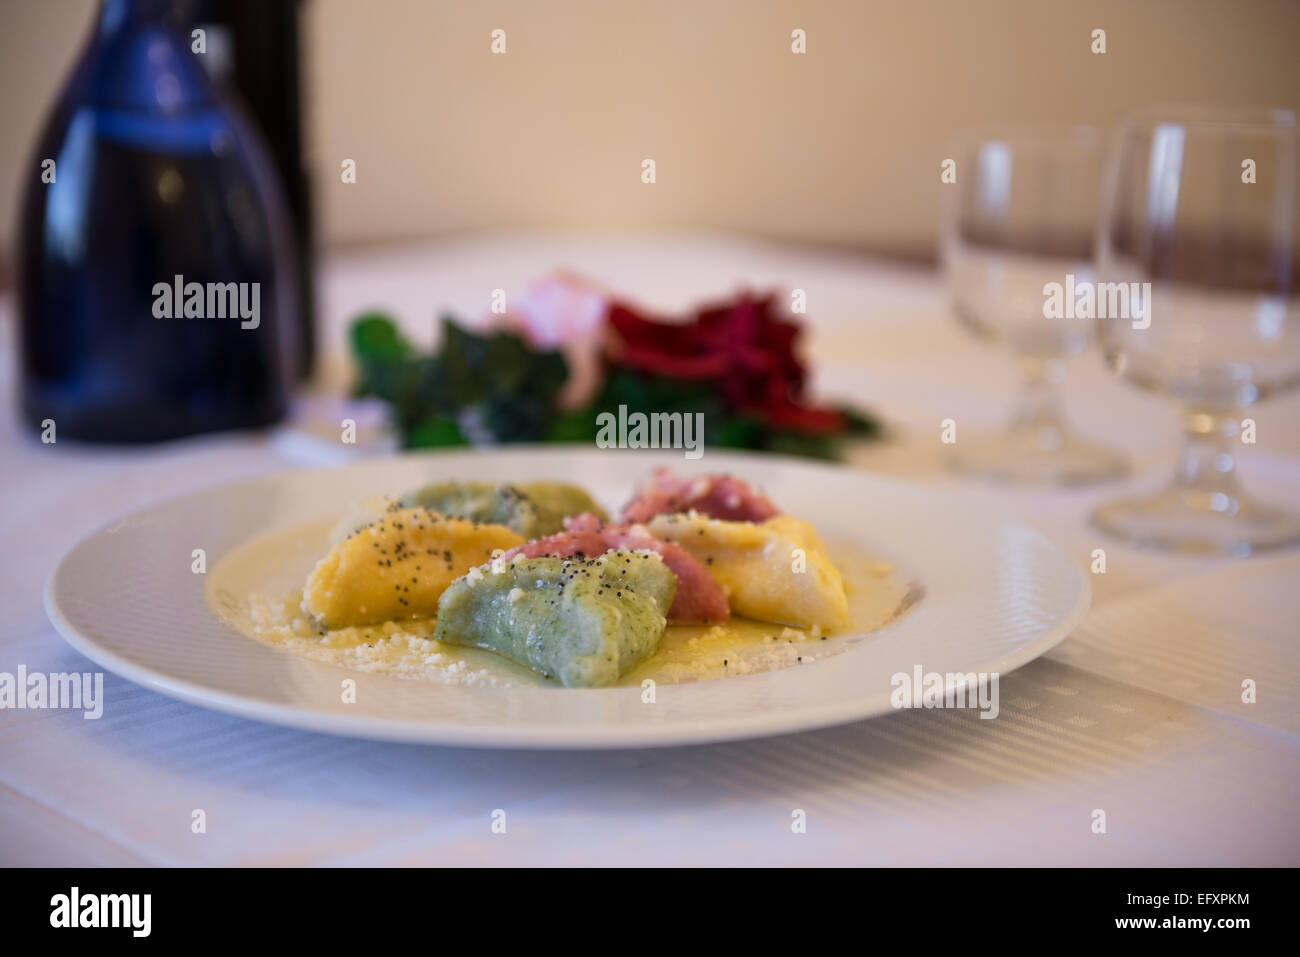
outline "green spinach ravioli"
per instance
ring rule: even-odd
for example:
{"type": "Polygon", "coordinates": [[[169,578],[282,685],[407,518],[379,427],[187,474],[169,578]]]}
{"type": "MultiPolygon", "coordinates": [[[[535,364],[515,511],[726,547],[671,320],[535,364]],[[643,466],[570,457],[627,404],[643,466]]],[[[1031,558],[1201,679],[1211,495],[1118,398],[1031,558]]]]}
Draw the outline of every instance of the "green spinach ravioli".
{"type": "Polygon", "coordinates": [[[657,649],[667,624],[666,615],[676,592],[676,578],[656,553],[613,550],[593,559],[566,559],[547,557],[496,561],[476,568],[447,587],[439,602],[435,638],[440,641],[485,648],[557,679],[564,687],[596,687],[610,684],[657,649]]]}

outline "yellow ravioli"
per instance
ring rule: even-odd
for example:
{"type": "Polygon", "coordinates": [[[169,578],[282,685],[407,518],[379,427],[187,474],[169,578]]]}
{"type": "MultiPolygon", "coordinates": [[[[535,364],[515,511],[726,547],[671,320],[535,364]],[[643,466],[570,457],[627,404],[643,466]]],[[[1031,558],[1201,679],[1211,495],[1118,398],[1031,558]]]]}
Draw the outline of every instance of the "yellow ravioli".
{"type": "Polygon", "coordinates": [[[329,628],[382,623],[387,621],[436,615],[439,598],[450,583],[473,567],[489,561],[495,549],[508,549],[525,541],[504,526],[446,517],[427,508],[394,509],[335,544],[309,575],[303,594],[302,609],[329,628]]]}
{"type": "Polygon", "coordinates": [[[647,526],[654,536],[679,544],[698,559],[726,593],[732,612],[740,616],[804,627],[832,628],[845,623],[848,607],[841,576],[830,561],[816,531],[810,524],[789,516],[779,516],[760,523],[716,520],[694,514],[658,515],[647,526]]]}

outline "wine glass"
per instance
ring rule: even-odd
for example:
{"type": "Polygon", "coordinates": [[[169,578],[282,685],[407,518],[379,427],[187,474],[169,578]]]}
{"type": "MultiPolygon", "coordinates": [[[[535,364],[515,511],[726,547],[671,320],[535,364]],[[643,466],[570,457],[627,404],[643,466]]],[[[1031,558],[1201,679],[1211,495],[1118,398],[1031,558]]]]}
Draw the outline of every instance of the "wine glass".
{"type": "Polygon", "coordinates": [[[1300,188],[1296,116],[1286,110],[1175,109],[1137,116],[1123,124],[1111,161],[1098,246],[1100,280],[1110,283],[1145,284],[1146,314],[1139,322],[1109,317],[1099,320],[1103,357],[1115,372],[1139,387],[1170,396],[1182,405],[1186,447],[1171,485],[1154,496],[1105,503],[1092,514],[1096,525],[1131,542],[1184,552],[1242,555],[1300,540],[1300,517],[1252,499],[1237,486],[1236,453],[1242,442],[1242,415],[1253,403],[1300,384],[1300,314],[1296,286],[1297,193],[1300,188]]]}
{"type": "Polygon", "coordinates": [[[1089,317],[1049,315],[1046,289],[1054,283],[1064,292],[1093,281],[1093,254],[1104,157],[1100,134],[1085,126],[1008,133],[965,142],[956,147],[956,190],[949,207],[943,247],[949,289],[957,319],[976,335],[1009,349],[1015,356],[1024,385],[1009,428],[992,437],[957,438],[950,461],[959,470],[1007,481],[1079,484],[1117,477],[1126,470],[1119,453],[1076,435],[1066,424],[1059,395],[1067,361],[1085,349],[1095,336],[1095,321],[1089,317]]]}

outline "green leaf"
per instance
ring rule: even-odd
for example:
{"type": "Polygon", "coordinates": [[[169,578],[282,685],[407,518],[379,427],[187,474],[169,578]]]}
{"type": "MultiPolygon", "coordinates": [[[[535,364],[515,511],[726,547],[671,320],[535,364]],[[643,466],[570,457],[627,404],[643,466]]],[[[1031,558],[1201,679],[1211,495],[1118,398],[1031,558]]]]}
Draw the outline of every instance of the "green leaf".
{"type": "Polygon", "coordinates": [[[483,421],[496,440],[503,443],[520,442],[537,442],[543,440],[554,411],[549,407],[506,394],[495,394],[488,397],[482,407],[483,421]]]}
{"type": "Polygon", "coordinates": [[[352,322],[349,334],[353,353],[360,362],[402,360],[410,354],[411,346],[402,336],[395,323],[385,314],[376,312],[362,315],[352,322]]]}
{"type": "Polygon", "coordinates": [[[726,448],[751,449],[761,447],[763,427],[757,420],[746,418],[723,418],[711,424],[706,418],[706,435],[710,444],[726,448]]]}
{"type": "Polygon", "coordinates": [[[591,407],[561,414],[554,419],[545,437],[545,441],[558,442],[594,442],[598,430],[596,424],[596,413],[591,407]]]}
{"type": "Polygon", "coordinates": [[[422,448],[452,446],[463,446],[469,444],[453,421],[435,416],[429,416],[422,419],[415,425],[405,431],[403,444],[405,448],[422,448]]]}
{"type": "Polygon", "coordinates": [[[609,376],[600,396],[594,405],[593,413],[604,411],[616,413],[619,405],[627,405],[629,412],[702,412],[705,416],[707,429],[711,419],[721,416],[724,410],[720,399],[707,384],[655,377],[628,370],[613,370],[609,376]]]}
{"type": "Polygon", "coordinates": [[[532,370],[534,355],[520,337],[501,333],[484,340],[481,362],[482,369],[492,373],[485,384],[488,390],[508,394],[524,391],[529,385],[529,374],[532,370]]]}
{"type": "Polygon", "coordinates": [[[485,350],[484,340],[462,328],[449,317],[442,317],[442,342],[439,354],[439,386],[449,405],[461,406],[476,404],[483,400],[483,385],[481,375],[482,361],[485,350]]]}
{"type": "Polygon", "coordinates": [[[350,343],[357,362],[358,374],[355,390],[357,395],[371,395],[400,405],[402,391],[410,384],[405,381],[405,367],[412,347],[401,335],[396,326],[387,316],[379,313],[369,313],[355,320],[349,330],[350,343]]]}
{"type": "Polygon", "coordinates": [[[834,436],[816,435],[780,430],[773,430],[768,433],[764,447],[769,451],[781,454],[808,457],[835,461],[840,458],[840,445],[834,436]]]}
{"type": "Polygon", "coordinates": [[[881,434],[882,428],[880,421],[868,412],[849,406],[841,406],[837,410],[845,420],[846,426],[846,434],[859,437],[877,437],[881,434]]]}

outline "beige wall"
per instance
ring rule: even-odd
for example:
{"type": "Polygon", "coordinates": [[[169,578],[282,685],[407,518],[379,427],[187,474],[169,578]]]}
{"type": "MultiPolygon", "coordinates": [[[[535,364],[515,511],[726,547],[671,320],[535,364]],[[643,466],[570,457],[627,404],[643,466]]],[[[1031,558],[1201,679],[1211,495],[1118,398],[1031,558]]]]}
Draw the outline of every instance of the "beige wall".
{"type": "MultiPolygon", "coordinates": [[[[933,244],[944,143],[953,132],[990,122],[1109,122],[1128,107],[1166,101],[1300,105],[1300,3],[1295,0],[1108,0],[1076,4],[1046,0],[636,0],[488,0],[309,0],[307,26],[312,161],[323,240],[336,246],[489,229],[703,227],[906,251],[925,251],[933,244]],[[490,55],[489,33],[497,27],[507,30],[508,54],[490,55]],[[1107,30],[1108,53],[1092,55],[1089,34],[1095,26],[1107,30]],[[658,184],[640,183],[640,162],[648,156],[658,163],[658,184]],[[790,53],[790,33],[796,26],[807,31],[807,55],[790,53]],[[339,183],[339,162],[357,160],[358,184],[339,183]]],[[[19,184],[34,133],[94,14],[91,0],[4,0],[0,8],[0,112],[5,138],[0,158],[0,245],[11,239],[19,184]]]]}

